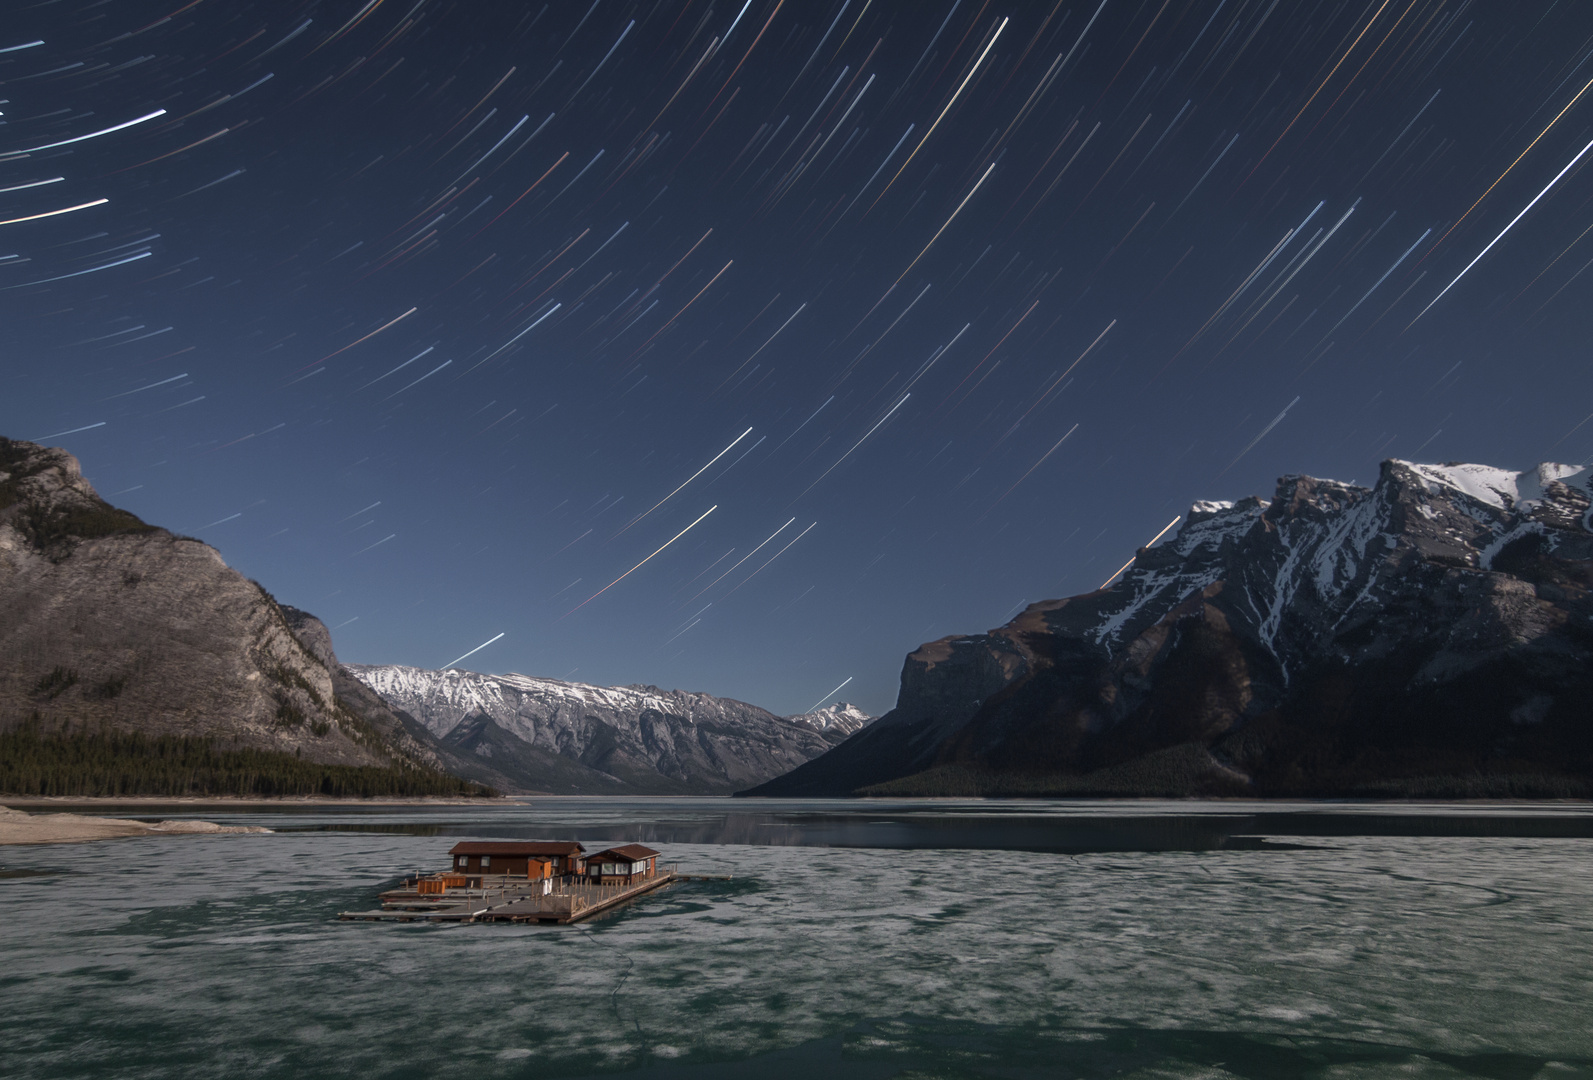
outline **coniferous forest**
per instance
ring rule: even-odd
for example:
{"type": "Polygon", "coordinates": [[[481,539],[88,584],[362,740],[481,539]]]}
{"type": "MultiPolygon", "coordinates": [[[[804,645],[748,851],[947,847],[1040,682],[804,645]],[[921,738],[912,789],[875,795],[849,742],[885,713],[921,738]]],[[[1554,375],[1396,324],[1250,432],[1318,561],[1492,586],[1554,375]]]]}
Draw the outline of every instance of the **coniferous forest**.
{"type": "Polygon", "coordinates": [[[37,796],[324,796],[329,797],[490,796],[494,790],[441,772],[409,766],[356,766],[310,763],[288,753],[250,749],[224,749],[205,737],[151,736],[108,729],[44,732],[34,723],[0,733],[0,793],[37,796]]]}

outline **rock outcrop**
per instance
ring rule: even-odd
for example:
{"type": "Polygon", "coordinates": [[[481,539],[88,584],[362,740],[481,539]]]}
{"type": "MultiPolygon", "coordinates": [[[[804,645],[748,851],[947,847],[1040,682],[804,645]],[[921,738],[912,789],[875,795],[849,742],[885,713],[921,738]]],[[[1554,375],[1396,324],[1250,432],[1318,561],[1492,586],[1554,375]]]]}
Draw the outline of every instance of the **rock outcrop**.
{"type": "Polygon", "coordinates": [[[446,769],[444,749],[417,723],[410,726],[340,669],[325,627],[311,615],[278,604],[263,587],[229,568],[216,550],[196,539],[173,535],[105,502],[82,476],[77,460],[63,451],[0,438],[0,731],[32,722],[44,730],[113,728],[146,734],[209,737],[221,748],[279,751],[319,764],[446,769]]]}
{"type": "Polygon", "coordinates": [[[490,675],[452,669],[439,671],[389,665],[349,665],[347,669],[398,712],[414,717],[462,759],[473,759],[513,780],[517,789],[574,794],[724,794],[780,775],[825,752],[846,737],[848,718],[824,728],[804,717],[785,719],[746,703],[701,693],[642,686],[603,687],[514,674],[490,675]]]}
{"type": "Polygon", "coordinates": [[[1474,464],[1424,465],[1389,460],[1372,489],[1304,476],[1283,477],[1272,500],[1195,504],[1174,539],[1140,553],[1132,569],[1107,590],[1033,605],[996,631],[928,643],[906,657],[897,708],[822,757],[749,793],[760,795],[920,794],[1317,795],[1585,795],[1593,793],[1593,501],[1588,468],[1549,464],[1521,474],[1474,464]]]}

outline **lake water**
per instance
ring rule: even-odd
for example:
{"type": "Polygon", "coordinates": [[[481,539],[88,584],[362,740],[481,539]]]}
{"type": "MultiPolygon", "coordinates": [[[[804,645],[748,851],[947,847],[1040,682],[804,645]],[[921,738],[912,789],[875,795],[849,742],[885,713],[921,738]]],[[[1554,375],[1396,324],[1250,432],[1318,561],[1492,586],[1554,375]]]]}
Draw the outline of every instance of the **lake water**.
{"type": "MultiPolygon", "coordinates": [[[[1451,806],[535,799],[478,807],[319,807],[269,813],[184,805],[180,814],[280,830],[269,836],[170,837],[0,850],[0,1076],[35,1077],[550,1077],[604,1075],[669,1078],[1272,1077],[1593,1077],[1593,806],[1451,806]],[[677,885],[596,922],[565,927],[338,922],[337,911],[375,908],[377,893],[414,868],[442,869],[457,838],[577,838],[590,849],[626,839],[651,843],[684,870],[734,878],[677,885]]],[[[126,816],[161,818],[162,808],[140,807],[126,816]]]]}

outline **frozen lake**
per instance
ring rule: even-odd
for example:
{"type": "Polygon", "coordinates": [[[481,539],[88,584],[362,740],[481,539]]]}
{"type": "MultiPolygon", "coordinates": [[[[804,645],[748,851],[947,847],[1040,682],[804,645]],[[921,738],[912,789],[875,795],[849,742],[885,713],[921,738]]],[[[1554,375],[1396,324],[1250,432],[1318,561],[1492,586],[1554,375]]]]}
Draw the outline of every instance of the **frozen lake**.
{"type": "MultiPolygon", "coordinates": [[[[319,807],[268,813],[183,805],[181,814],[280,830],[271,836],[170,837],[0,850],[0,1074],[9,1077],[548,1077],[593,1075],[746,1077],[1593,1077],[1593,807],[1047,802],[1034,803],[541,799],[478,807],[319,807]],[[734,881],[681,884],[600,921],[567,927],[339,923],[338,910],[372,908],[376,893],[412,869],[442,869],[457,838],[578,838],[591,849],[624,839],[649,842],[685,871],[734,875],[734,881]]],[[[172,817],[163,807],[140,807],[127,816],[172,817]]]]}

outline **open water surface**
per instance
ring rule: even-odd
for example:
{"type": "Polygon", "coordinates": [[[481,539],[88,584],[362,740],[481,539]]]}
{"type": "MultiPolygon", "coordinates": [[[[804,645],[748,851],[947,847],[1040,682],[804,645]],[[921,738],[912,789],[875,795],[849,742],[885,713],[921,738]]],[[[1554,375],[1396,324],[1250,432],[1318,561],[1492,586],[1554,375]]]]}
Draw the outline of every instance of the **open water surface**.
{"type": "Polygon", "coordinates": [[[468,807],[136,807],[126,817],[194,816],[279,830],[268,836],[180,836],[0,850],[0,1075],[7,1077],[756,1077],[1356,1077],[1593,1078],[1593,807],[1029,802],[814,802],[542,799],[468,807]],[[457,838],[577,838],[590,849],[624,839],[650,842],[686,872],[733,875],[733,880],[679,884],[600,921],[568,927],[339,923],[337,911],[374,908],[377,893],[414,868],[443,868],[457,838]]]}

